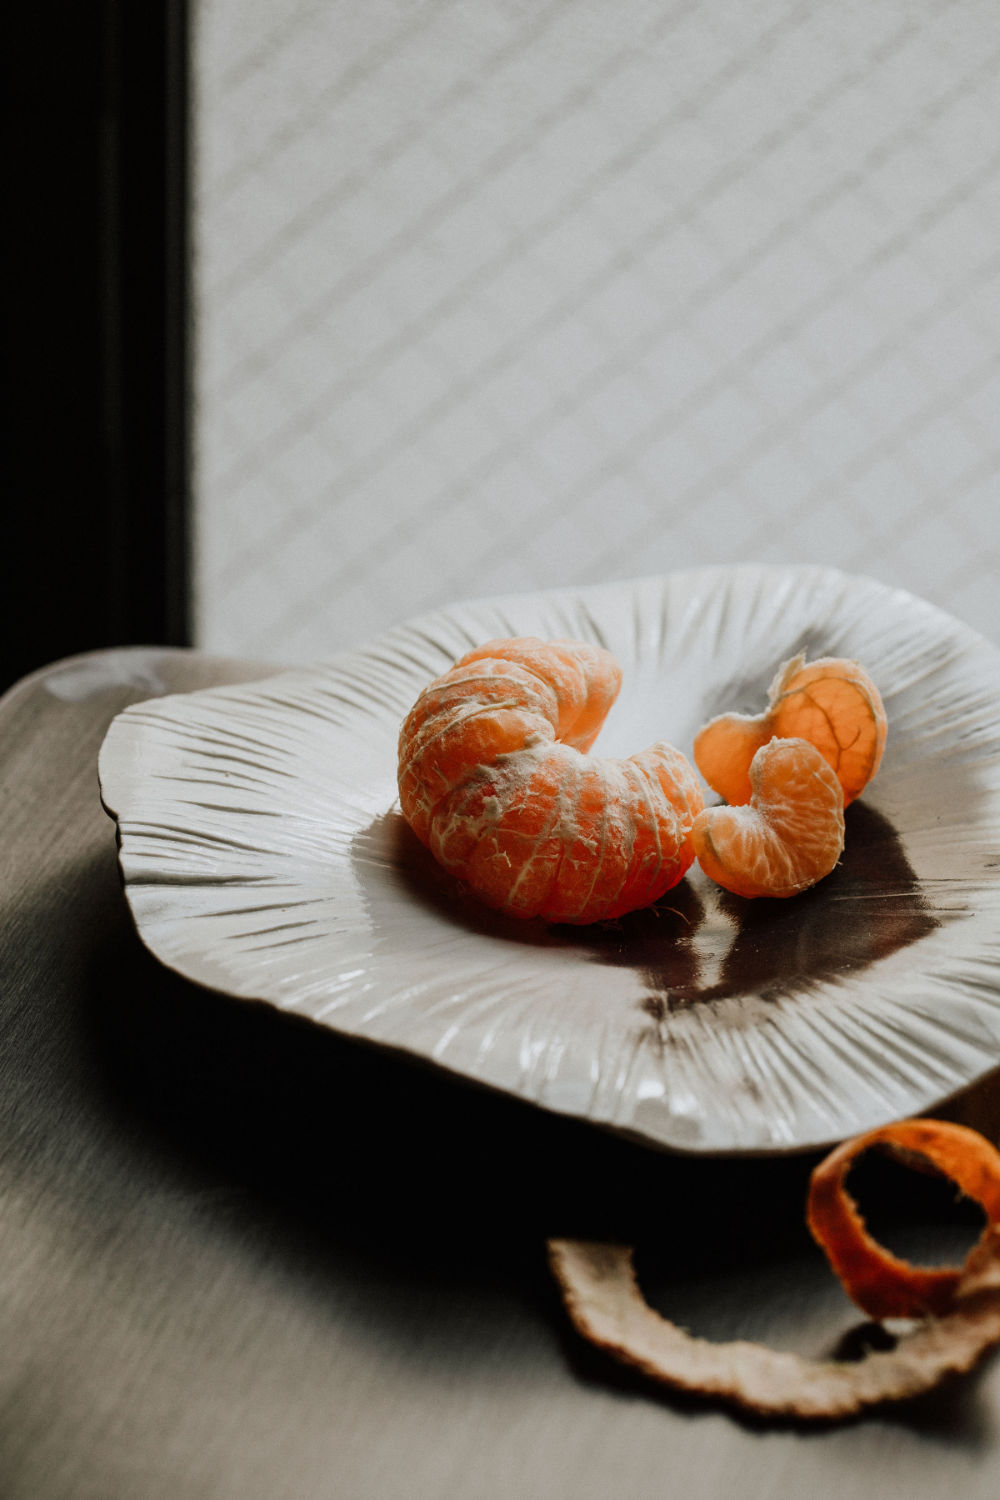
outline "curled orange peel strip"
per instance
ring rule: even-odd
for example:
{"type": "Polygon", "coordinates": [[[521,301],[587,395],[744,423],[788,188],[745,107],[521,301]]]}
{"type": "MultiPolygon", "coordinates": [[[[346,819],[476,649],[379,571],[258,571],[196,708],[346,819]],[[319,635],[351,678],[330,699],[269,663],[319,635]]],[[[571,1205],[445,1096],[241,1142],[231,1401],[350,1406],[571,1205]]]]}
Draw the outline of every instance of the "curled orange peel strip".
{"type": "Polygon", "coordinates": [[[840,1145],[817,1167],[811,1179],[807,1211],[808,1226],[852,1300],[872,1318],[941,1316],[949,1310],[968,1266],[940,1268],[916,1267],[882,1247],[869,1233],[858,1208],[845,1187],[848,1172],[858,1158],[873,1147],[885,1147],[897,1154],[917,1154],[951,1179],[963,1194],[981,1204],[990,1227],[1000,1223],[1000,1154],[983,1136],[965,1127],[944,1121],[918,1119],[889,1124],[840,1145]]]}
{"type": "Polygon", "coordinates": [[[714,1343],[686,1333],[648,1305],[636,1278],[631,1246],[564,1239],[548,1240],[548,1259],[572,1323],[583,1337],[622,1363],[667,1386],[721,1399],[758,1415],[803,1420],[844,1419],[880,1403],[905,1400],[930,1390],[946,1377],[967,1372],[1000,1338],[1000,1156],[984,1138],[962,1126],[916,1119],[872,1131],[836,1149],[815,1172],[809,1202],[809,1224],[849,1292],[875,1315],[917,1317],[891,1350],[871,1350],[859,1361],[818,1360],[744,1341],[714,1343]],[[929,1161],[984,1207],[989,1222],[961,1269],[927,1270],[911,1266],[886,1252],[870,1237],[843,1183],[852,1161],[874,1145],[929,1161]]]}

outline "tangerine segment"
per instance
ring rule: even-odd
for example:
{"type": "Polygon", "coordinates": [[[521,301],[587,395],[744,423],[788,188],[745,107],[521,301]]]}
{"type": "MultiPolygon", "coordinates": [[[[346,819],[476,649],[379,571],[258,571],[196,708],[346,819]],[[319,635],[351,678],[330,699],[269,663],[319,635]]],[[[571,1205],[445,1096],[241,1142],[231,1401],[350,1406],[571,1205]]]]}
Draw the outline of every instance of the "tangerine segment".
{"type": "Polygon", "coordinates": [[[701,729],[694,742],[694,758],[707,783],[731,804],[746,804],[750,799],[749,767],[756,751],[772,737],[806,739],[819,750],[841,781],[845,806],[857,797],[878,770],[886,742],[887,720],[881,696],[870,676],[857,662],[841,658],[823,658],[806,665],[804,652],[782,665],[770,686],[768,706],[761,715],[724,714],[713,719],[701,729]]]}
{"type": "Polygon", "coordinates": [[[950,1122],[917,1119],[890,1124],[849,1141],[834,1150],[814,1171],[810,1185],[807,1213],[809,1227],[853,1301],[871,1318],[940,1316],[950,1311],[956,1290],[1000,1218],[1000,1154],[980,1133],[950,1122]],[[872,1147],[885,1145],[902,1154],[915,1154],[930,1162],[984,1209],[988,1226],[962,1267],[917,1267],[895,1256],[873,1239],[845,1185],[847,1173],[857,1158],[872,1147]]]}
{"type": "Polygon", "coordinates": [[[592,742],[620,688],[621,671],[610,652],[584,643],[556,642],[549,647],[538,638],[524,637],[491,642],[469,653],[423,691],[404,722],[399,739],[399,787],[402,812],[423,842],[430,843],[430,820],[435,805],[479,766],[491,764],[500,756],[528,745],[564,739],[584,749],[592,742]]]}
{"type": "Polygon", "coordinates": [[[749,774],[751,793],[749,804],[710,807],[699,813],[690,834],[698,860],[707,875],[728,890],[744,897],[790,897],[813,885],[833,869],[844,847],[843,793],[839,781],[819,751],[805,739],[774,739],[759,748],[752,759],[749,774]]]}
{"type": "Polygon", "coordinates": [[[574,641],[544,642],[536,638],[522,637],[490,641],[462,657],[462,665],[497,658],[517,664],[537,677],[540,683],[556,695],[557,715],[554,726],[557,739],[582,751],[590,750],[619,692],[621,683],[621,670],[611,653],[601,648],[574,641]]]}
{"type": "Polygon", "coordinates": [[[519,917],[540,916],[549,921],[581,924],[614,918],[653,903],[681,879],[693,861],[688,804],[701,797],[692,771],[675,748],[661,743],[625,761],[588,756],[558,743],[523,750],[472,776],[438,805],[433,818],[430,848],[443,867],[468,882],[485,903],[519,917]]]}
{"type": "Polygon", "coordinates": [[[620,687],[620,670],[609,653],[584,642],[494,641],[470,654],[425,690],[404,723],[400,737],[399,784],[403,815],[445,868],[467,882],[485,903],[515,916],[581,924],[614,917],[654,902],[681,878],[695,858],[689,829],[703,802],[696,775],[680,752],[662,742],[625,761],[585,755],[620,687]]]}

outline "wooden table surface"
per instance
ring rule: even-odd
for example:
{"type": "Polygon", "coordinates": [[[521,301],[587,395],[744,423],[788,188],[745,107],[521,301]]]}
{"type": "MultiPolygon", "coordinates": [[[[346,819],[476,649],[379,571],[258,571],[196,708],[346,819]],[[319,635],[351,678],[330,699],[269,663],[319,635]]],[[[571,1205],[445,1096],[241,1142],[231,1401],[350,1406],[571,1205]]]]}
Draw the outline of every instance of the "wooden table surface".
{"type": "MultiPolygon", "coordinates": [[[[858,1319],[802,1227],[808,1160],[702,1161],[661,1155],[349,1042],[268,1009],[215,996],[165,972],[139,944],[120,893],[113,826],[100,805],[95,760],[107,723],[127,704],[158,694],[266,675],[270,669],[183,652],[129,649],[62,661],[18,685],[0,704],[3,825],[0,925],[0,1493],[8,1500],[140,1500],[221,1497],[492,1500],[510,1496],[603,1500],[607,1497],[941,1497],[992,1500],[1000,1493],[1000,1358],[937,1394],[848,1424],[817,1429],[745,1421],[714,1404],[655,1393],[570,1334],[544,1260],[546,1234],[583,1234],[636,1241],[650,1298],[674,1320],[711,1338],[753,1337],[822,1355],[857,1341],[858,1319]]],[[[976,1228],[932,1183],[873,1167],[866,1189],[892,1243],[914,1255],[955,1254],[976,1228]]],[[[999,1088],[991,1078],[951,1110],[997,1135],[999,1088]]]]}

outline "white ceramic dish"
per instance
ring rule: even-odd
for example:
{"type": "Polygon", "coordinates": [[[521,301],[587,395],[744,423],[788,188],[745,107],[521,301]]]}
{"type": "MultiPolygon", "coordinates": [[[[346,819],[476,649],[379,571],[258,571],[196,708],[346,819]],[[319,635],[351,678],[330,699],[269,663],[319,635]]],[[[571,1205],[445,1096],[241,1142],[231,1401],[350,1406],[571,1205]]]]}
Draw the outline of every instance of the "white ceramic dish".
{"type": "Polygon", "coordinates": [[[622,584],[462,604],[395,629],[363,649],[258,683],[154,700],[130,708],[113,722],[100,755],[102,798],[118,820],[125,890],[142,939],[165,964],[205,986],[295,1012],[322,1026],[413,1054],[484,1084],[666,1147],[695,1152],[777,1152],[817,1146],[937,1103],[1000,1062],[1000,652],[953,619],[908,594],[827,569],[742,567],[693,571],[622,584]],[[882,688],[890,724],[887,753],[877,780],[848,812],[845,858],[827,881],[794,900],[746,902],[722,893],[696,870],[655,908],[591,930],[518,922],[486,911],[437,867],[400,818],[395,787],[397,728],[421,688],[473,644],[514,633],[585,638],[610,647],[624,667],[624,688],[596,747],[601,754],[626,754],[666,737],[688,753],[697,727],[722,709],[759,709],[775,666],[798,650],[859,658],[882,688]]]}

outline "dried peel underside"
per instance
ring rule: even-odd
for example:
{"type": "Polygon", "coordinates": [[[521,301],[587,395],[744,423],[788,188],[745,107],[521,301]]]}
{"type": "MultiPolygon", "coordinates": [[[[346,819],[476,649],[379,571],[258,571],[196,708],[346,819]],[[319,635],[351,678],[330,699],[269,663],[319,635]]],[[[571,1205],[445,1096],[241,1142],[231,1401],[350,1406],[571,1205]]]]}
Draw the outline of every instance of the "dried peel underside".
{"type": "Polygon", "coordinates": [[[837,1146],[812,1173],[806,1221],[850,1297],[871,1316],[918,1318],[891,1349],[870,1350],[860,1361],[814,1360],[745,1341],[716,1343],[689,1335],[648,1306],[636,1279],[632,1249],[625,1245],[558,1239],[548,1241],[549,1261],[576,1331],[621,1362],[668,1386],[722,1399],[760,1415],[804,1419],[846,1418],[879,1403],[908,1399],[927,1392],[947,1376],[967,1372],[1000,1337],[1000,1153],[981,1134],[947,1121],[914,1119],[881,1127],[837,1146]],[[987,1226],[960,1268],[915,1267],[889,1253],[870,1234],[846,1185],[849,1168],[867,1149],[881,1149],[942,1173],[985,1210],[987,1226]]]}
{"type": "Polygon", "coordinates": [[[931,1390],[947,1376],[967,1372],[991,1346],[1000,1341],[1000,1232],[993,1228],[973,1253],[949,1314],[917,1323],[891,1350],[870,1351],[858,1362],[815,1360],[745,1341],[718,1343],[694,1337],[658,1314],[645,1300],[636,1280],[631,1246],[558,1239],[548,1241],[549,1260],[568,1313],[578,1333],[622,1363],[669,1387],[719,1398],[758,1415],[813,1420],[846,1418],[876,1404],[907,1399],[931,1390]]]}

